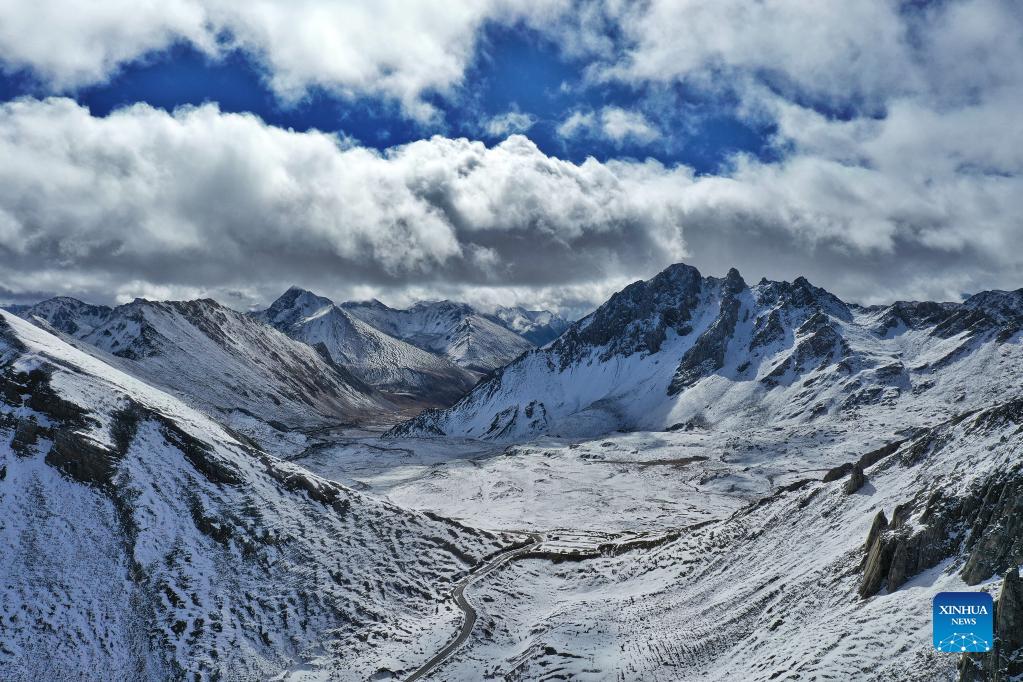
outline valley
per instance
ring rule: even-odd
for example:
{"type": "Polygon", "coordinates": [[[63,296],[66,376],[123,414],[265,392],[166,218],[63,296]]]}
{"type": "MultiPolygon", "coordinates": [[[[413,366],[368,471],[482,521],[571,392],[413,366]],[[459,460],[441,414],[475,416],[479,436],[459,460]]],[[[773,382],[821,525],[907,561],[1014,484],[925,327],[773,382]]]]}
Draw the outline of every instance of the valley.
{"type": "Polygon", "coordinates": [[[293,287],[267,310],[245,315],[208,301],[132,304],[108,309],[63,299],[0,315],[3,402],[0,406],[0,536],[7,557],[0,651],[15,680],[110,669],[136,676],[302,681],[411,679],[752,680],[803,679],[974,680],[972,670],[1013,669],[1023,650],[976,658],[937,653],[929,645],[930,598],[939,591],[985,590],[1015,619],[1013,573],[1023,561],[1021,510],[1023,291],[979,293],[961,304],[903,303],[868,308],[845,303],[803,280],[746,285],[736,271],[715,279],[681,264],[627,288],[539,349],[510,329],[461,305],[418,306],[405,313],[376,303],[340,304],[293,287]],[[440,328],[491,334],[487,352],[507,347],[506,364],[484,375],[479,361],[438,342],[440,328]],[[70,632],[83,643],[70,658],[40,658],[39,648],[70,632]],[[155,625],[141,635],[136,620],[141,612],[155,625]]]}

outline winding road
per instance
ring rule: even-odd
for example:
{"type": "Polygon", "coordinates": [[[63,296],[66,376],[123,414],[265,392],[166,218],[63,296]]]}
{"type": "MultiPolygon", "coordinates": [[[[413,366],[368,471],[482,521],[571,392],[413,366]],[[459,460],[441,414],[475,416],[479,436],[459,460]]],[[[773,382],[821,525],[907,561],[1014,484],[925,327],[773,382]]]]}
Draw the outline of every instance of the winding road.
{"type": "Polygon", "coordinates": [[[463,624],[455,637],[436,655],[406,678],[406,682],[411,682],[428,676],[444,663],[468,639],[477,620],[477,614],[475,609],[465,596],[465,589],[476,580],[490,573],[500,566],[512,560],[518,556],[536,549],[542,544],[544,538],[540,533],[525,532],[533,540],[530,544],[506,551],[493,557],[490,561],[474,569],[457,584],[452,593],[456,604],[464,614],[463,624]]]}

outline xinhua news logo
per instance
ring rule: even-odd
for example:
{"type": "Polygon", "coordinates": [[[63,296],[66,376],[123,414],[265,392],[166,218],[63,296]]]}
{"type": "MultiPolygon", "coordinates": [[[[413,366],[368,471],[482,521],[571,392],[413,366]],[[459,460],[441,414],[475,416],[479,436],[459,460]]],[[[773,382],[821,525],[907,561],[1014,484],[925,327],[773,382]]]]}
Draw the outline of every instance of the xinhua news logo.
{"type": "Polygon", "coordinates": [[[991,651],[993,640],[993,599],[987,592],[943,592],[936,595],[933,600],[933,644],[938,651],[954,653],[974,652],[974,653],[991,651]]]}

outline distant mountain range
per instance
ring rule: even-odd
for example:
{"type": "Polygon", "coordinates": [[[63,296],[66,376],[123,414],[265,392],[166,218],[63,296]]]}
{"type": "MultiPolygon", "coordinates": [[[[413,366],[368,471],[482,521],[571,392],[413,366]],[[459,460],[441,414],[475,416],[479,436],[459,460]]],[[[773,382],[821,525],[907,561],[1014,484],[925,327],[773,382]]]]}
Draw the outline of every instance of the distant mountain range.
{"type": "Polygon", "coordinates": [[[404,310],[392,309],[377,301],[357,303],[345,303],[342,307],[353,316],[392,336],[445,357],[462,367],[481,373],[487,373],[502,366],[522,353],[534,347],[533,343],[511,329],[499,318],[481,313],[466,304],[447,301],[422,302],[404,310]]]}
{"type": "Polygon", "coordinates": [[[373,422],[396,409],[384,394],[309,345],[297,341],[271,327],[209,299],[184,302],[156,302],[140,300],[113,308],[89,305],[70,298],[51,299],[20,311],[21,317],[77,340],[79,348],[118,368],[172,392],[212,412],[244,431],[246,423],[254,420],[280,430],[317,428],[328,424],[373,422]]]}
{"type": "Polygon", "coordinates": [[[291,288],[266,310],[253,314],[253,318],[272,326],[292,338],[314,347],[337,364],[348,368],[365,382],[396,398],[403,397],[426,406],[451,403],[467,392],[476,382],[480,375],[455,364],[442,355],[433,353],[394,337],[359,319],[327,299],[297,288],[291,288]]]}
{"type": "Polygon", "coordinates": [[[183,302],[158,302],[139,299],[117,307],[91,305],[70,297],[56,297],[34,304],[8,308],[23,318],[73,338],[134,374],[216,411],[242,431],[254,436],[268,424],[279,430],[316,428],[326,424],[369,424],[394,421],[426,407],[444,407],[460,399],[482,377],[535,346],[520,331],[541,342],[568,326],[563,319],[549,312],[506,307],[497,314],[483,313],[468,305],[446,301],[417,304],[406,310],[391,309],[379,302],[335,304],[328,299],[293,286],[265,310],[244,315],[208,299],[183,302]]]}
{"type": "Polygon", "coordinates": [[[802,278],[789,282],[762,281],[750,287],[734,268],[724,277],[703,277],[695,268],[680,264],[622,290],[547,346],[529,351],[484,381],[451,408],[427,412],[395,428],[394,435],[445,435],[500,440],[523,440],[543,434],[578,436],[618,430],[685,428],[707,424],[744,426],[754,423],[786,423],[848,419],[861,412],[884,420],[902,409],[922,410],[938,416],[972,405],[988,405],[1023,380],[1023,359],[1017,339],[1023,326],[1023,290],[982,292],[961,303],[899,302],[890,305],[865,307],[846,303],[802,278]]]}

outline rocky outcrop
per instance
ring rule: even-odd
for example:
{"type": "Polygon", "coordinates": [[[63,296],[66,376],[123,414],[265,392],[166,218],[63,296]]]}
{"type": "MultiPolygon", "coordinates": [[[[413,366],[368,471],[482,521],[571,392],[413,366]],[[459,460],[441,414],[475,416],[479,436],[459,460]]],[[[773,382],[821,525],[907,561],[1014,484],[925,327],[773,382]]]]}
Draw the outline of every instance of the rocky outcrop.
{"type": "Polygon", "coordinates": [[[883,586],[891,566],[891,562],[894,551],[894,543],[886,541],[880,533],[871,544],[868,550],[864,564],[864,568],[860,586],[858,592],[863,599],[877,594],[883,586]]]}
{"type": "Polygon", "coordinates": [[[605,360],[617,354],[628,356],[640,352],[655,353],[659,351],[669,329],[682,336],[691,332],[692,311],[698,306],[704,281],[697,269],[684,264],[677,264],[669,267],[650,280],[635,282],[614,295],[588,318],[570,327],[551,347],[558,360],[560,369],[566,368],[593,347],[603,347],[601,359],[605,360]]]}
{"type": "Polygon", "coordinates": [[[11,443],[11,447],[14,452],[22,456],[30,456],[36,444],[38,435],[40,430],[38,423],[32,418],[18,420],[14,436],[11,443]]]}
{"type": "Polygon", "coordinates": [[[866,483],[867,479],[862,468],[858,464],[853,466],[849,477],[843,486],[843,490],[845,494],[850,495],[860,490],[866,483]]]}
{"type": "Polygon", "coordinates": [[[965,654],[959,659],[959,682],[1013,682],[1023,677],[1023,581],[1020,577],[1017,568],[1013,567],[1005,575],[998,599],[995,604],[994,625],[995,642],[991,652],[980,654],[975,653],[965,654]]]}
{"type": "Polygon", "coordinates": [[[995,628],[998,666],[995,680],[1005,680],[1016,679],[1023,674],[1023,582],[1020,578],[1017,567],[1013,567],[1006,574],[996,607],[995,628]]]}
{"type": "Polygon", "coordinates": [[[850,352],[849,346],[830,318],[822,310],[818,310],[796,330],[797,343],[792,352],[760,381],[766,386],[773,387],[785,382],[788,374],[800,375],[815,369],[819,369],[848,356],[850,352]]]}
{"type": "Polygon", "coordinates": [[[1023,485],[1018,477],[990,482],[984,491],[983,498],[972,526],[968,542],[970,553],[961,576],[967,584],[976,584],[1013,566],[1023,565],[1023,485]]]}
{"type": "Polygon", "coordinates": [[[880,528],[876,519],[868,536],[869,545],[859,590],[861,597],[868,598],[884,588],[890,592],[897,589],[913,576],[962,550],[961,536],[978,510],[977,497],[970,495],[960,498],[947,496],[937,491],[922,504],[915,499],[896,508],[890,524],[880,528]],[[914,517],[915,523],[908,524],[909,517],[914,517]]]}
{"type": "Polygon", "coordinates": [[[103,445],[84,435],[68,429],[57,429],[54,435],[53,445],[45,456],[46,463],[61,471],[71,478],[82,483],[104,487],[112,484],[117,464],[123,454],[103,445]]]}
{"type": "MultiPolygon", "coordinates": [[[[1023,563],[1023,466],[1016,464],[1007,470],[999,469],[976,481],[964,492],[946,492],[942,489],[922,490],[912,499],[898,506],[887,526],[876,519],[868,535],[859,592],[865,599],[885,589],[892,592],[915,575],[949,558],[958,558],[961,577],[967,585],[976,585],[1023,563]]],[[[953,428],[968,436],[1010,426],[1018,434],[1023,427],[1023,399],[1010,401],[980,412],[967,411],[938,426],[916,434],[911,442],[886,446],[870,454],[876,461],[893,454],[886,466],[914,467],[922,465],[946,444],[953,428]]]]}
{"type": "Polygon", "coordinates": [[[749,351],[752,353],[773,343],[783,340],[786,335],[786,329],[781,319],[781,315],[778,309],[774,309],[768,314],[758,318],[755,324],[749,347],[749,351]]]}
{"type": "MultiPolygon", "coordinates": [[[[842,479],[857,469],[862,473],[867,469],[898,450],[907,440],[900,440],[891,442],[881,447],[864,454],[854,463],[844,463],[828,470],[822,480],[824,482],[832,482],[842,479]]],[[[866,478],[864,473],[864,484],[866,478]]]]}
{"type": "Polygon", "coordinates": [[[723,367],[729,342],[733,336],[738,322],[741,305],[740,294],[746,289],[746,285],[739,273],[733,267],[721,283],[721,302],[717,319],[696,341],[683,357],[668,388],[668,395],[674,395],[679,393],[701,379],[723,367]]]}
{"type": "Polygon", "coordinates": [[[938,324],[955,312],[960,305],[949,303],[898,301],[887,308],[872,331],[881,336],[910,329],[921,329],[938,324]]]}
{"type": "Polygon", "coordinates": [[[887,529],[888,525],[888,520],[882,509],[876,515],[868,532],[867,539],[864,548],[865,552],[869,552],[874,543],[883,531],[887,529]]]}
{"type": "Polygon", "coordinates": [[[923,505],[914,500],[897,508],[891,524],[884,524],[876,517],[868,536],[859,593],[864,598],[877,594],[883,587],[892,592],[914,575],[935,565],[944,559],[961,553],[965,558],[960,574],[966,584],[975,585],[1011,567],[1023,564],[1023,502],[1020,498],[1020,471],[1004,476],[997,475],[977,485],[963,497],[950,497],[938,492],[932,494],[923,505]],[[905,522],[915,516],[915,523],[911,526],[905,522]]]}

